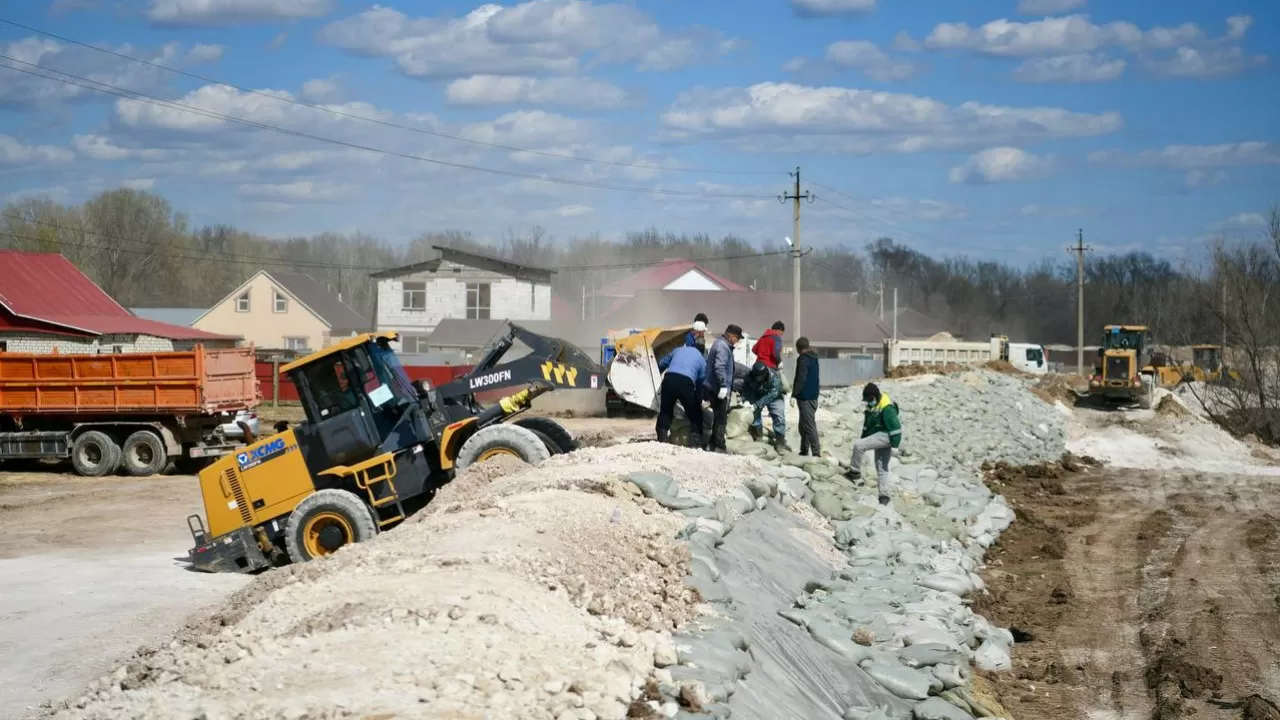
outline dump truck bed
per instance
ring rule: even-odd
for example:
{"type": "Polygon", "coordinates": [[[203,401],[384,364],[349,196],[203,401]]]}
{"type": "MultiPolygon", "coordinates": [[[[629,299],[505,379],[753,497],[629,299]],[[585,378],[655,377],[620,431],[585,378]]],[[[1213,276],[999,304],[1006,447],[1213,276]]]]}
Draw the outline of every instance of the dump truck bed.
{"type": "Polygon", "coordinates": [[[153,414],[176,415],[208,414],[254,407],[262,400],[255,375],[255,352],[253,348],[207,349],[199,346],[189,351],[92,355],[0,353],[0,413],[19,415],[46,414],[153,414]]]}

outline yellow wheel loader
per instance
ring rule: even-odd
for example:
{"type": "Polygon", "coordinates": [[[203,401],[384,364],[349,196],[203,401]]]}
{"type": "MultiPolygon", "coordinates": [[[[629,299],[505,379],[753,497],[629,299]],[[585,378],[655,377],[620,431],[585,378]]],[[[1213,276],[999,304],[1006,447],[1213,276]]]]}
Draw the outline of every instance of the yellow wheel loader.
{"type": "Polygon", "coordinates": [[[548,418],[517,418],[538,395],[557,388],[600,389],[604,370],[574,345],[509,323],[468,374],[438,388],[410,380],[389,343],[398,339],[397,332],[363,333],[280,368],[297,387],[307,419],[299,425],[250,443],[199,473],[206,521],[194,514],[187,519],[195,544],[188,554],[194,569],[211,572],[245,572],[327,556],[344,546],[367,540],[425,506],[438,488],[450,481],[457,470],[504,454],[533,464],[552,455],[577,449],[565,428],[548,418]],[[489,407],[479,405],[475,392],[526,386],[489,407]],[[530,352],[509,362],[498,364],[518,341],[530,352]]]}
{"type": "Polygon", "coordinates": [[[1136,403],[1146,410],[1151,407],[1155,388],[1157,387],[1159,370],[1149,362],[1147,344],[1147,327],[1138,325],[1109,325],[1104,327],[1104,335],[1099,351],[1099,358],[1090,381],[1089,395],[1113,402],[1136,403]]]}

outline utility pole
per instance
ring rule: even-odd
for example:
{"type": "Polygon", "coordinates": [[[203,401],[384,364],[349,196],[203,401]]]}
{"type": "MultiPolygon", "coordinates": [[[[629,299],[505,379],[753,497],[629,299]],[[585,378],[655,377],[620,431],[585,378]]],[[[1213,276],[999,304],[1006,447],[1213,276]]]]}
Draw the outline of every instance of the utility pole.
{"type": "Polygon", "coordinates": [[[800,169],[798,165],[795,172],[788,174],[794,177],[794,191],[790,194],[783,194],[779,196],[779,201],[793,200],[793,237],[790,250],[792,261],[793,323],[792,332],[796,338],[802,336],[801,323],[801,259],[802,255],[800,230],[801,220],[801,200],[812,203],[816,197],[807,191],[801,193],[801,184],[800,169]]]}
{"type": "Polygon", "coordinates": [[[898,339],[898,289],[895,285],[893,289],[893,321],[892,325],[893,329],[893,341],[896,343],[898,339]]]}
{"type": "Polygon", "coordinates": [[[1079,375],[1084,376],[1084,253],[1093,249],[1083,244],[1083,232],[1081,228],[1078,232],[1077,245],[1067,248],[1068,252],[1075,253],[1077,262],[1077,303],[1078,307],[1077,330],[1077,370],[1079,375]]]}

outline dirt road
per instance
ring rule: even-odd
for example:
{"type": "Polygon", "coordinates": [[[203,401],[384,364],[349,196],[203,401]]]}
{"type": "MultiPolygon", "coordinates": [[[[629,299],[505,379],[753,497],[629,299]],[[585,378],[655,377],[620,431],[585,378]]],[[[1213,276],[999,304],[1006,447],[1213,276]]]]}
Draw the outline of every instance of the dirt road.
{"type": "Polygon", "coordinates": [[[141,479],[123,478],[89,479],[51,472],[0,472],[0,654],[0,720],[17,720],[41,703],[76,693],[142,644],[166,639],[191,614],[204,610],[249,580],[239,575],[210,575],[187,571],[179,561],[192,543],[183,518],[201,508],[195,477],[175,476],[141,479]]]}
{"type": "Polygon", "coordinates": [[[1280,718],[1270,700],[1280,697],[1280,482],[1265,476],[1102,469],[1073,474],[1054,467],[1051,472],[998,471],[992,486],[1016,506],[1018,520],[989,555],[991,595],[979,601],[980,610],[996,622],[1016,629],[1015,672],[993,677],[1009,710],[1018,718],[1075,719],[1280,718]]]}

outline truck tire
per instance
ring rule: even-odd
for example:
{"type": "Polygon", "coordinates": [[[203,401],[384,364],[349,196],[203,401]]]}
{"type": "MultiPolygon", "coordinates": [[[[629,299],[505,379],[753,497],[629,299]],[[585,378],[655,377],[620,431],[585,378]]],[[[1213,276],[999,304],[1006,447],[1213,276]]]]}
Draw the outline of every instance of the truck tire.
{"type": "Polygon", "coordinates": [[[288,557],[293,563],[301,563],[332,554],[342,547],[371,539],[378,531],[373,515],[368,506],[351,492],[335,489],[318,490],[299,503],[288,517],[285,530],[285,540],[288,557]]]}
{"type": "Polygon", "coordinates": [[[71,446],[71,462],[77,474],[86,477],[99,477],[112,473],[119,467],[122,456],[122,450],[109,435],[100,431],[92,430],[85,432],[77,437],[71,446]]]}
{"type": "Polygon", "coordinates": [[[536,465],[550,458],[551,454],[547,446],[537,434],[529,429],[516,424],[498,424],[481,429],[464,442],[455,461],[455,466],[459,470],[500,455],[514,456],[531,465],[536,465]]]}
{"type": "Polygon", "coordinates": [[[148,477],[162,472],[168,463],[169,459],[163,440],[155,433],[149,430],[140,430],[131,434],[125,441],[122,447],[122,466],[129,475],[136,477],[148,477]]]}
{"type": "Polygon", "coordinates": [[[579,449],[579,445],[567,429],[553,419],[540,417],[529,417],[516,420],[513,424],[523,427],[532,431],[541,439],[551,455],[573,452],[579,449]]]}

